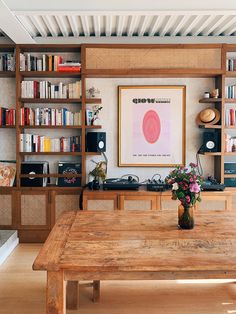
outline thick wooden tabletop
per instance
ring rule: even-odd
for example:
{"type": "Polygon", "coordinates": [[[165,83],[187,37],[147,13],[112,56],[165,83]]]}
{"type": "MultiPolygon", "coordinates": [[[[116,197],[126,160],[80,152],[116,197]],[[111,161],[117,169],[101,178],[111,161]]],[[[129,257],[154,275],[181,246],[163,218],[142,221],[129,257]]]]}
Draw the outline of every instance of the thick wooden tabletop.
{"type": "Polygon", "coordinates": [[[178,230],[177,225],[177,211],[133,212],[124,211],[104,212],[81,211],[79,212],[65,212],[58,220],[33,265],[33,270],[40,270],[55,271],[59,270],[85,272],[91,271],[96,272],[139,272],[148,271],[152,272],[165,271],[236,271],[236,212],[196,211],[195,216],[195,228],[191,230],[178,230]]]}

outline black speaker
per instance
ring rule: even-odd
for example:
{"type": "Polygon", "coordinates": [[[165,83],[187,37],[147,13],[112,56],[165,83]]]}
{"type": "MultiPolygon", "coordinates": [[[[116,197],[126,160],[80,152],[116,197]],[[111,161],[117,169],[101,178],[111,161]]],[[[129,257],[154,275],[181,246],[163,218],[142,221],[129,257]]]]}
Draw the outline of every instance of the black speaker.
{"type": "Polygon", "coordinates": [[[106,133],[104,132],[88,132],[86,138],[86,151],[89,152],[105,152],[106,150],[106,133]]]}
{"type": "Polygon", "coordinates": [[[219,138],[219,133],[217,132],[204,132],[203,135],[203,144],[201,150],[203,152],[218,152],[220,151],[219,138]]]}

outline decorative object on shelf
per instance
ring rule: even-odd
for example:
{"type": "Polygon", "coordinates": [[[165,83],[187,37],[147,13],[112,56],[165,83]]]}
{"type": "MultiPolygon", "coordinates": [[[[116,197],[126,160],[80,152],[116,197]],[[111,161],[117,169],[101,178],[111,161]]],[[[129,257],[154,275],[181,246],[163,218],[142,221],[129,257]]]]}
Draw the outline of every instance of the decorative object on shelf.
{"type": "Polygon", "coordinates": [[[16,172],[16,161],[13,162],[9,161],[0,161],[0,186],[11,187],[14,185],[15,178],[16,172]]]}
{"type": "Polygon", "coordinates": [[[91,182],[98,182],[98,183],[102,182],[106,179],[107,173],[108,160],[104,152],[102,154],[105,160],[104,161],[96,162],[94,160],[90,160],[97,165],[95,167],[92,171],[89,172],[89,175],[94,177],[94,180],[91,182]]]}
{"type": "Polygon", "coordinates": [[[91,125],[98,125],[102,124],[100,122],[99,113],[102,109],[104,107],[96,105],[94,106],[93,107],[93,117],[91,121],[91,125]]]}
{"type": "Polygon", "coordinates": [[[86,124],[87,126],[91,126],[92,125],[93,115],[93,110],[89,109],[86,109],[86,124]]]}
{"type": "Polygon", "coordinates": [[[185,161],[185,118],[186,96],[186,86],[119,86],[119,166],[129,167],[130,166],[159,166],[166,167],[178,165],[184,165],[185,161]]]}
{"type": "Polygon", "coordinates": [[[197,201],[201,201],[200,197],[200,193],[202,182],[202,177],[198,175],[196,169],[197,169],[197,165],[193,163],[189,164],[190,169],[186,167],[181,167],[179,166],[175,169],[167,176],[165,180],[167,184],[172,184],[172,199],[176,200],[180,200],[181,204],[178,209],[178,224],[179,228],[184,229],[193,229],[194,227],[193,207],[197,201]]]}
{"type": "Polygon", "coordinates": [[[219,96],[219,89],[213,89],[210,94],[211,94],[211,97],[214,98],[218,98],[219,96]]]}
{"type": "Polygon", "coordinates": [[[213,125],[219,122],[220,118],[220,112],[215,108],[207,108],[203,110],[198,114],[197,121],[196,119],[198,125],[212,124],[213,125]]]}
{"type": "Polygon", "coordinates": [[[204,94],[204,98],[210,98],[210,92],[205,92],[204,94]]]}
{"type": "Polygon", "coordinates": [[[59,162],[58,163],[58,174],[62,174],[66,176],[64,177],[59,177],[58,180],[58,186],[63,187],[76,187],[81,186],[81,178],[76,176],[77,175],[81,174],[81,163],[79,162],[65,161],[61,161],[59,162]],[[72,175],[76,175],[74,176],[76,177],[70,176],[66,177],[67,174],[72,175]]]}
{"type": "Polygon", "coordinates": [[[94,87],[92,87],[86,90],[86,97],[89,98],[99,98],[101,93],[100,94],[100,90],[94,87]]]}
{"type": "MultiPolygon", "coordinates": [[[[42,174],[40,175],[45,175],[49,174],[49,162],[47,161],[27,161],[21,163],[21,174],[37,175],[42,174]]],[[[45,177],[35,177],[29,176],[31,177],[27,177],[21,178],[21,186],[36,187],[46,187],[49,182],[49,178],[45,177]]]]}

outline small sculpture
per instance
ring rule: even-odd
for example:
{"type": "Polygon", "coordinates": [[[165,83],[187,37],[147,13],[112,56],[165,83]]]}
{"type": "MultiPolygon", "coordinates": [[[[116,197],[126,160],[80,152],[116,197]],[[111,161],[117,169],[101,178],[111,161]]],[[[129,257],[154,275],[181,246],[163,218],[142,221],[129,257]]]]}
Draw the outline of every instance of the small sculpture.
{"type": "Polygon", "coordinates": [[[96,87],[92,87],[86,90],[87,94],[88,97],[91,98],[99,98],[100,96],[100,90],[95,88],[96,87]]]}

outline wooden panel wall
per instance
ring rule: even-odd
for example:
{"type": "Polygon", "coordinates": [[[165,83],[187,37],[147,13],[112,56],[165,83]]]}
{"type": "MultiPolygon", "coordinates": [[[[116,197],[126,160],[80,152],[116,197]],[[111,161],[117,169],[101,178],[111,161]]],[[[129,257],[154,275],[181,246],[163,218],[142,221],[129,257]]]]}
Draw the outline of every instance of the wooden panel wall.
{"type": "Polygon", "coordinates": [[[133,48],[115,48],[111,46],[111,48],[100,48],[86,47],[86,69],[90,70],[93,69],[117,69],[121,70],[134,69],[174,69],[178,68],[187,69],[221,69],[221,48],[194,48],[190,49],[162,48],[164,49],[149,47],[151,48],[141,48],[137,49],[133,48]]]}

